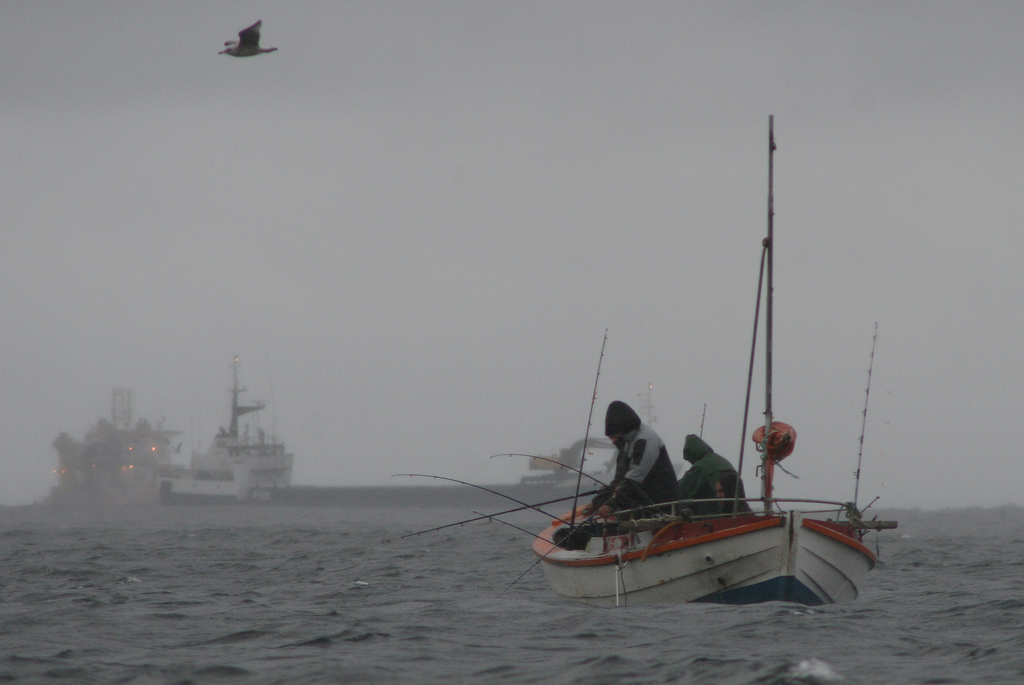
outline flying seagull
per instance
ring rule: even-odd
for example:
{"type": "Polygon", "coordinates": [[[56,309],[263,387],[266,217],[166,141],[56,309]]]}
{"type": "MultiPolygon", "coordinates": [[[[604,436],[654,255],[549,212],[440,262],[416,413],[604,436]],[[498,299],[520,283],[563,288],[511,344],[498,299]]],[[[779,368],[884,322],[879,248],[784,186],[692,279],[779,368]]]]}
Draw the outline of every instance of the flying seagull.
{"type": "Polygon", "coordinates": [[[239,40],[233,40],[225,42],[226,49],[217,54],[227,54],[236,57],[246,57],[276,51],[277,47],[265,48],[259,47],[260,31],[262,22],[261,20],[239,32],[239,40]]]}

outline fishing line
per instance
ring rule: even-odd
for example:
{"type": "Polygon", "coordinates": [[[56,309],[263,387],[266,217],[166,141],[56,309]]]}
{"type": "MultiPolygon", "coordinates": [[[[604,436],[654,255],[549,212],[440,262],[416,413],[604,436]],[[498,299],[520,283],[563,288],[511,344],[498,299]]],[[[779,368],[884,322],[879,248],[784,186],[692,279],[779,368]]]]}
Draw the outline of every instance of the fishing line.
{"type": "MultiPolygon", "coordinates": [[[[398,537],[382,540],[382,543],[388,543],[416,536],[478,521],[495,516],[518,512],[531,508],[531,504],[487,515],[483,515],[476,517],[416,532],[403,535],[398,537]]],[[[564,501],[573,498],[573,494],[559,498],[538,503],[532,506],[543,506],[564,501]]],[[[585,496],[598,493],[594,490],[583,494],[585,496]]]]}
{"type": "Polygon", "coordinates": [[[394,477],[423,477],[453,482],[482,490],[517,503],[527,508],[533,509],[551,518],[559,518],[539,508],[539,506],[532,505],[500,492],[482,486],[452,478],[427,474],[404,473],[402,474],[394,474],[394,477]]]}

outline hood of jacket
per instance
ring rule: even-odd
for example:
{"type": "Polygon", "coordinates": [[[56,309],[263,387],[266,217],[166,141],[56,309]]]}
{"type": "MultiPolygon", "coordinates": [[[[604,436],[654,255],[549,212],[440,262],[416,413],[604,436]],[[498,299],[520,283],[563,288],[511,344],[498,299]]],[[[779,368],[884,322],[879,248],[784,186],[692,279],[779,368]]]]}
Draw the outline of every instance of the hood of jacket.
{"type": "Polygon", "coordinates": [[[639,416],[630,406],[623,402],[619,401],[614,401],[609,404],[606,412],[605,427],[605,436],[620,435],[625,435],[640,428],[641,424],[641,420],[639,416]]]}
{"type": "Polygon", "coordinates": [[[691,463],[694,463],[708,454],[714,453],[713,448],[695,434],[691,434],[686,437],[683,452],[684,459],[691,463]]]}

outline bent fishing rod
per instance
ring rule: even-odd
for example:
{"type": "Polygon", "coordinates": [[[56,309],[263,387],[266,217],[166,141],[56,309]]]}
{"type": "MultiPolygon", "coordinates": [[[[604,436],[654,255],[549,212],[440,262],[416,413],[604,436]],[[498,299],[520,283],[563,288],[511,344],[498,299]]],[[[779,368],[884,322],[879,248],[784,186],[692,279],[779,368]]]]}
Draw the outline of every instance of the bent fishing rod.
{"type": "Polygon", "coordinates": [[[576,513],[581,482],[583,473],[582,470],[585,461],[587,445],[589,440],[589,432],[592,425],[592,418],[594,406],[596,402],[596,397],[601,365],[603,361],[604,352],[607,340],[607,330],[606,328],[602,343],[592,397],[592,401],[588,417],[588,423],[585,433],[583,449],[581,453],[580,469],[578,473],[576,488],[576,496],[574,500],[569,524],[571,528],[575,528],[576,513]]]}
{"type": "MultiPolygon", "coordinates": [[[[504,457],[505,456],[513,457],[518,456],[527,457],[551,463],[589,478],[597,484],[603,487],[608,487],[608,485],[599,479],[590,474],[583,472],[581,468],[576,468],[554,459],[536,455],[513,453],[504,453],[495,455],[488,458],[504,457]]],[[[582,497],[593,493],[581,493],[582,497]]]]}
{"type": "Polygon", "coordinates": [[[474,513],[479,515],[483,519],[500,523],[516,530],[525,533],[534,538],[543,540],[543,537],[524,528],[498,518],[497,515],[486,515],[474,510],[474,513]]]}
{"type": "Polygon", "coordinates": [[[541,557],[536,561],[507,586],[502,592],[501,594],[503,594],[509,590],[539,564],[543,561],[544,557],[541,557]]]}
{"type": "Polygon", "coordinates": [[[541,509],[536,505],[529,504],[513,497],[489,488],[453,478],[427,474],[404,473],[402,474],[394,474],[395,477],[424,477],[428,478],[448,481],[479,489],[517,503],[526,508],[532,509],[551,518],[559,518],[541,509]]]}
{"type": "MultiPolygon", "coordinates": [[[[509,590],[532,570],[549,556],[553,552],[560,547],[559,545],[553,544],[550,549],[541,556],[534,562],[502,591],[502,595],[509,590]]],[[[526,532],[536,538],[546,541],[546,538],[524,530],[526,532]]],[[[515,527],[499,519],[494,519],[500,522],[515,527]]]]}
{"type": "Polygon", "coordinates": [[[868,372],[867,373],[867,386],[865,394],[865,400],[864,409],[862,415],[862,428],[859,443],[859,450],[857,460],[857,468],[855,474],[855,487],[853,503],[856,508],[858,497],[862,458],[868,407],[868,403],[875,350],[878,334],[878,324],[876,320],[875,325],[868,372]]]}
{"type": "MultiPolygon", "coordinates": [[[[387,543],[449,528],[492,518],[498,516],[522,511],[531,508],[530,504],[502,511],[487,515],[481,514],[477,517],[440,526],[383,540],[382,543],[387,543]]],[[[575,495],[568,495],[559,498],[538,503],[534,506],[543,506],[560,502],[572,499],[575,495]]],[[[598,493],[597,489],[583,494],[585,496],[598,493]]]]}
{"type": "MultiPolygon", "coordinates": [[[[502,592],[502,595],[509,590],[532,570],[557,549],[559,549],[559,544],[552,544],[551,548],[549,549],[532,564],[505,588],[502,592]]],[[[520,528],[520,529],[538,539],[549,541],[545,538],[520,528]]],[[[513,525],[498,519],[494,519],[500,522],[515,528],[513,525]]],[[[595,518],[591,516],[586,521],[591,521],[595,518]]],[[[580,493],[585,496],[593,493],[580,493]]],[[[575,529],[572,525],[570,529],[575,529]]]]}

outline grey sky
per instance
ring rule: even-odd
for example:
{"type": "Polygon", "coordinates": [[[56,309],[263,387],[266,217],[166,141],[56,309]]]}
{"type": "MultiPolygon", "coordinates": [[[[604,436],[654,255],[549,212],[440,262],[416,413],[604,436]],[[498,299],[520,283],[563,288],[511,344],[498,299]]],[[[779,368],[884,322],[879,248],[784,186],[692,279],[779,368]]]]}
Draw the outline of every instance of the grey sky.
{"type": "Polygon", "coordinates": [[[498,452],[549,453],[583,436],[603,332],[609,335],[594,423],[600,434],[605,405],[615,398],[635,404],[651,382],[658,429],[680,468],[683,437],[697,430],[707,402],[706,439],[729,459],[737,455],[760,245],[765,229],[767,119],[776,115],[776,417],[798,428],[797,450],[784,464],[801,479],[779,476],[780,495],[851,498],[873,323],[879,326],[860,500],[882,495],[885,506],[1024,504],[1019,418],[1024,414],[1023,197],[1024,7],[1016,3],[118,3],[4,3],[0,42],[2,184],[0,274],[1,504],[35,502],[55,483],[53,439],[63,429],[78,437],[109,408],[112,388],[132,388],[134,414],[185,431],[182,464],[191,445],[205,449],[227,415],[231,355],[240,354],[248,399],[274,400],[264,416],[296,455],[296,484],[388,484],[391,474],[414,470],[487,483],[512,482],[527,472],[524,461],[486,458],[498,452]],[[217,54],[223,42],[259,18],[270,54],[243,60],[217,54]]]}

